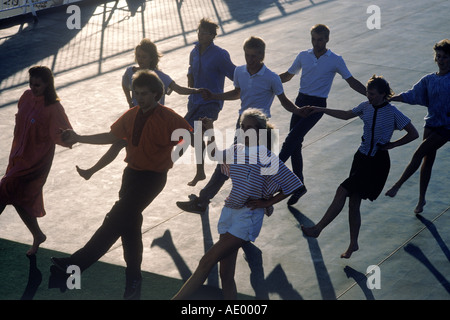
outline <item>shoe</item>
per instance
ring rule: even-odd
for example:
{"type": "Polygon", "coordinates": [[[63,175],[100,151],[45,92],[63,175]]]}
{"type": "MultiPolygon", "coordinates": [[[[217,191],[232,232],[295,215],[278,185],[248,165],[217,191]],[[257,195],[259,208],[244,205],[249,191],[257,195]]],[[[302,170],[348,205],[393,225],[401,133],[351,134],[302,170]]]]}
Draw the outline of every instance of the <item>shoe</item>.
{"type": "Polygon", "coordinates": [[[188,212],[200,214],[204,214],[207,210],[207,206],[203,206],[199,204],[199,199],[198,197],[194,195],[189,195],[190,201],[183,202],[179,201],[175,204],[181,209],[188,212]]]}
{"type": "Polygon", "coordinates": [[[290,198],[287,203],[289,207],[297,203],[300,198],[305,194],[306,194],[307,190],[305,186],[304,186],[299,189],[299,190],[294,192],[290,198]]]}
{"type": "Polygon", "coordinates": [[[142,278],[136,278],[131,280],[127,280],[124,294],[123,298],[126,300],[138,300],[140,299],[141,291],[142,278]]]}

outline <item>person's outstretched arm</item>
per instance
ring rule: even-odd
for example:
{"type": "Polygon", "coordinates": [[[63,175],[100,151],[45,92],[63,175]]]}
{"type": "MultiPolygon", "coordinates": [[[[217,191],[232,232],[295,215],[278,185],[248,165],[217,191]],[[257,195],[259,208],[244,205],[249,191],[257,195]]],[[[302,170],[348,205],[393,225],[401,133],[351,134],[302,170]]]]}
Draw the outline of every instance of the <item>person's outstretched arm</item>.
{"type": "Polygon", "coordinates": [[[350,110],[346,110],[332,109],[320,107],[312,106],[306,106],[301,108],[301,109],[304,113],[304,114],[308,115],[321,112],[328,115],[339,119],[346,120],[356,117],[357,115],[350,110]]]}
{"type": "Polygon", "coordinates": [[[75,131],[71,129],[63,130],[62,137],[63,141],[70,144],[78,143],[91,144],[112,144],[117,141],[121,139],[116,136],[111,132],[107,132],[98,134],[88,135],[78,135],[75,131]]]}

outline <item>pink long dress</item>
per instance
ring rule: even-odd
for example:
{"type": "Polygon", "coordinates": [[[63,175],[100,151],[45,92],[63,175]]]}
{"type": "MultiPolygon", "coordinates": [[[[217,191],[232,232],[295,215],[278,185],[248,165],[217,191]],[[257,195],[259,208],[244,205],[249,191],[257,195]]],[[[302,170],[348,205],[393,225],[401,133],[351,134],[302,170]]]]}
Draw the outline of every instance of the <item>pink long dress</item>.
{"type": "Polygon", "coordinates": [[[17,206],[27,211],[31,216],[40,217],[46,215],[42,191],[51,167],[55,150],[55,144],[70,147],[62,142],[61,138],[60,129],[72,128],[64,109],[59,102],[45,106],[43,96],[35,97],[30,90],[26,90],[19,100],[13,139],[9,160],[5,175],[0,182],[0,203],[17,206]]]}

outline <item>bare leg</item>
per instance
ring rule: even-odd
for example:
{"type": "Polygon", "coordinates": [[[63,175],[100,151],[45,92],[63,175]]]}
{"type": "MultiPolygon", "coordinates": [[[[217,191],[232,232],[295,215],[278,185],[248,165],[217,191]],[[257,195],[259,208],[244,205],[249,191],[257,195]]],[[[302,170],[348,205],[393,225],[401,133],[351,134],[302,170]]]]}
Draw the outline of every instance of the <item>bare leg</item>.
{"type": "Polygon", "coordinates": [[[238,249],[232,253],[225,258],[220,261],[220,276],[222,285],[223,295],[224,300],[235,300],[237,297],[237,289],[234,276],[235,276],[236,263],[238,251],[238,249]]]}
{"type": "Polygon", "coordinates": [[[359,248],[358,243],[358,239],[361,223],[360,207],[361,203],[361,197],[355,193],[354,195],[350,196],[349,203],[349,217],[350,239],[350,243],[347,251],[341,254],[341,258],[349,259],[353,252],[357,251],[359,248]]]}
{"type": "MultiPolygon", "coordinates": [[[[202,141],[201,150],[201,154],[198,154],[199,150],[194,149],[195,151],[195,156],[197,160],[196,163],[196,170],[197,168],[196,174],[192,181],[188,182],[189,187],[190,186],[194,186],[200,181],[206,179],[206,176],[204,170],[204,157],[205,145],[204,141],[202,141]]],[[[192,139],[192,147],[196,148],[195,147],[195,141],[196,140],[192,139]]],[[[194,136],[193,134],[192,137],[194,136]]]]}
{"type": "Polygon", "coordinates": [[[46,240],[46,236],[42,231],[40,228],[36,217],[32,216],[22,208],[15,206],[17,207],[15,207],[19,215],[31,233],[33,237],[33,244],[31,248],[27,251],[27,255],[32,255],[36,254],[41,243],[42,243],[46,240]]]}
{"type": "Polygon", "coordinates": [[[109,164],[117,157],[119,153],[126,145],[126,141],[124,140],[120,140],[111,145],[111,146],[108,150],[99,160],[95,165],[88,169],[82,169],[77,166],[76,167],[77,171],[84,179],[89,180],[93,174],[105,167],[109,164]]]}
{"type": "Polygon", "coordinates": [[[178,300],[189,299],[194,292],[204,283],[213,267],[220,261],[231,254],[235,254],[238,249],[246,242],[226,232],[226,234],[221,235],[219,240],[203,257],[200,261],[198,267],[176,295],[171,299],[178,300]]]}
{"type": "Polygon", "coordinates": [[[416,213],[420,213],[423,209],[425,202],[425,196],[429,181],[430,181],[431,173],[437,150],[445,144],[446,140],[436,133],[425,127],[424,136],[424,140],[415,152],[409,164],[408,164],[399,180],[395,183],[393,187],[386,192],[386,196],[394,197],[404,182],[406,182],[418,169],[423,161],[420,180],[420,192],[418,204],[415,210],[416,213]]]}
{"type": "Polygon", "coordinates": [[[306,236],[311,237],[317,238],[325,227],[334,220],[337,216],[342,210],[349,192],[340,185],[337,190],[334,198],[331,204],[322,218],[315,226],[307,228],[303,226],[301,227],[303,231],[306,236]]]}

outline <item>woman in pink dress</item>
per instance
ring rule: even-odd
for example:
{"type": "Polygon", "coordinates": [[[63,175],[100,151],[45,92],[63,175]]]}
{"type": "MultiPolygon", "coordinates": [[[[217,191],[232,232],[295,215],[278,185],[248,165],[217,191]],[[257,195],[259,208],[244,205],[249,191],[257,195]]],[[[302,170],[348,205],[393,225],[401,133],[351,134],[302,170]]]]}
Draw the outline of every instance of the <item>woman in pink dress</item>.
{"type": "Polygon", "coordinates": [[[50,69],[44,66],[36,66],[29,69],[29,89],[25,91],[19,100],[13,139],[9,160],[5,175],[0,182],[0,214],[7,205],[13,205],[21,218],[33,236],[33,246],[28,250],[27,255],[32,255],[36,253],[40,244],[46,240],[46,236],[39,227],[37,217],[43,217],[46,213],[44,207],[42,191],[51,167],[55,150],[55,143],[67,147],[71,147],[61,141],[61,129],[72,128],[56,93],[53,74],[50,69]]]}

